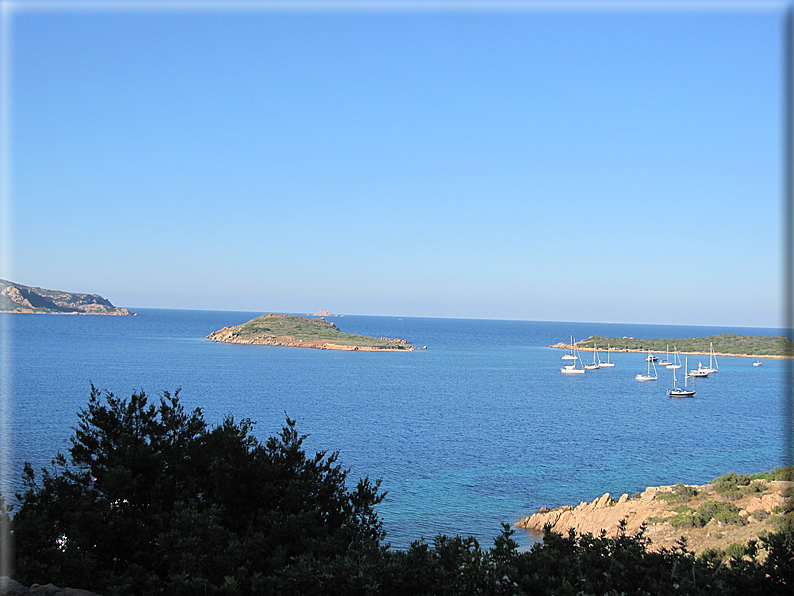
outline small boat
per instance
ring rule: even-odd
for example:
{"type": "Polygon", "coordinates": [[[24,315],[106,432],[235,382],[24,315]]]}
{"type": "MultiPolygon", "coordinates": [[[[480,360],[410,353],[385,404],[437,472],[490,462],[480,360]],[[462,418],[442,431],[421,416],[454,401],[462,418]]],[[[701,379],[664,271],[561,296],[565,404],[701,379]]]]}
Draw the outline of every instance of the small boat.
{"type": "Polygon", "coordinates": [[[682,365],[680,361],[680,356],[676,350],[674,353],[673,363],[666,365],[667,370],[668,369],[678,369],[682,367],[682,365]]]}
{"type": "Polygon", "coordinates": [[[658,361],[658,357],[654,355],[651,354],[649,350],[648,358],[647,356],[646,360],[649,362],[654,362],[658,361]]]}
{"type": "Polygon", "coordinates": [[[673,388],[667,391],[668,396],[673,397],[692,397],[697,392],[694,390],[688,390],[687,385],[687,377],[685,374],[685,385],[683,389],[677,387],[677,381],[676,376],[675,369],[673,369],[673,388]]]}
{"type": "Polygon", "coordinates": [[[575,344],[572,338],[572,353],[574,356],[575,360],[573,364],[566,365],[561,368],[560,372],[564,374],[585,374],[585,367],[577,368],[576,366],[577,362],[581,364],[581,360],[575,347],[575,344]]]}
{"type": "Polygon", "coordinates": [[[594,341],[593,362],[594,363],[583,366],[585,369],[590,370],[596,369],[600,368],[600,363],[599,365],[597,350],[597,346],[594,341]]]}
{"type": "Polygon", "coordinates": [[[693,369],[688,371],[687,375],[691,378],[707,378],[709,373],[701,368],[697,369],[693,369]]]}
{"type": "Polygon", "coordinates": [[[753,366],[755,366],[757,367],[762,365],[762,362],[760,361],[755,361],[754,363],[753,361],[753,366]]]}
{"type": "Polygon", "coordinates": [[[658,374],[656,368],[655,362],[652,358],[650,351],[649,352],[649,356],[645,359],[648,363],[648,367],[647,374],[638,374],[635,376],[635,380],[640,381],[654,381],[658,379],[658,374]],[[654,375],[651,377],[650,372],[651,365],[653,365],[654,371],[654,375]]]}
{"type": "Polygon", "coordinates": [[[563,355],[561,358],[563,360],[576,360],[576,356],[574,354],[574,350],[573,339],[571,335],[571,353],[563,355]]]}
{"type": "Polygon", "coordinates": [[[669,359],[669,345],[667,345],[667,347],[666,356],[664,360],[657,361],[660,366],[662,365],[666,366],[672,364],[672,363],[669,359]]]}
{"type": "Polygon", "coordinates": [[[702,366],[699,362],[698,370],[708,373],[713,373],[718,372],[718,366],[715,353],[713,347],[713,342],[711,342],[710,349],[710,353],[709,366],[707,367],[702,366]]]}
{"type": "Polygon", "coordinates": [[[615,365],[616,364],[610,362],[610,346],[608,343],[607,357],[607,361],[603,362],[599,360],[600,367],[614,367],[615,365]]]}

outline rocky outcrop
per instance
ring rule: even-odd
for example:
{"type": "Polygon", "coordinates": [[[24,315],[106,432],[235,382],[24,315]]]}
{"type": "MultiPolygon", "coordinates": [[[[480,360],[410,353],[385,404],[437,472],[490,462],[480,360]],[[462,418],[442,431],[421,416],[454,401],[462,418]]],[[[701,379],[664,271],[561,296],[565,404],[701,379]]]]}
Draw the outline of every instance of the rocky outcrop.
{"type": "Polygon", "coordinates": [[[85,590],[70,588],[61,588],[51,583],[46,585],[36,584],[27,587],[8,577],[4,576],[0,578],[0,596],[98,596],[96,593],[85,590]]]}
{"type": "Polygon", "coordinates": [[[773,530],[772,515],[784,508],[794,486],[794,482],[772,481],[765,484],[763,492],[752,493],[730,501],[738,510],[743,522],[739,524],[723,523],[713,519],[703,527],[695,528],[675,527],[665,520],[672,520],[684,505],[694,512],[703,503],[715,501],[720,502],[725,501],[725,497],[715,492],[711,485],[689,486],[698,495],[687,500],[673,498],[676,487],[684,485],[648,487],[644,492],[631,496],[624,494],[616,501],[608,492],[590,502],[582,502],[576,506],[563,506],[551,509],[544,507],[535,514],[520,520],[514,526],[535,531],[541,531],[550,524],[552,531],[565,534],[572,528],[578,533],[590,533],[598,536],[603,529],[609,537],[618,535],[621,522],[625,520],[627,534],[636,534],[645,523],[645,535],[652,540],[652,548],[673,547],[681,536],[687,536],[688,547],[696,552],[701,552],[709,548],[725,548],[732,543],[745,543],[773,530]],[[761,509],[766,514],[756,514],[761,509]]]}
{"type": "Polygon", "coordinates": [[[55,314],[87,314],[110,315],[132,315],[128,309],[115,307],[106,299],[96,294],[73,293],[26,286],[5,280],[0,280],[0,312],[55,314]]]}

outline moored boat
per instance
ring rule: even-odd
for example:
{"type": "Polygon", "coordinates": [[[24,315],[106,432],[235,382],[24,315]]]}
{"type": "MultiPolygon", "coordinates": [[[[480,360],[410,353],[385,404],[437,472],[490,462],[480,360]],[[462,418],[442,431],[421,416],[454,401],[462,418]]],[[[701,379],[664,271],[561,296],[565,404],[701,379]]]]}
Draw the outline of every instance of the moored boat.
{"type": "Polygon", "coordinates": [[[611,363],[610,358],[610,347],[611,347],[608,343],[607,357],[607,361],[603,362],[599,360],[600,367],[613,367],[616,365],[613,363],[611,363]]]}
{"type": "Polygon", "coordinates": [[[658,379],[658,375],[654,359],[649,350],[649,354],[646,360],[648,364],[648,369],[646,374],[638,374],[635,376],[635,380],[640,381],[654,381],[658,379]],[[654,376],[650,375],[650,369],[652,365],[654,370],[654,376]]]}
{"type": "Polygon", "coordinates": [[[677,386],[676,369],[673,369],[673,388],[667,391],[668,396],[673,397],[691,397],[695,395],[696,390],[689,390],[687,387],[687,374],[685,377],[684,388],[678,388],[677,386]]]}
{"type": "Polygon", "coordinates": [[[572,353],[575,359],[573,364],[566,365],[561,368],[560,372],[564,374],[585,374],[585,368],[583,367],[577,368],[577,363],[581,364],[581,359],[576,349],[572,337],[572,353]]]}

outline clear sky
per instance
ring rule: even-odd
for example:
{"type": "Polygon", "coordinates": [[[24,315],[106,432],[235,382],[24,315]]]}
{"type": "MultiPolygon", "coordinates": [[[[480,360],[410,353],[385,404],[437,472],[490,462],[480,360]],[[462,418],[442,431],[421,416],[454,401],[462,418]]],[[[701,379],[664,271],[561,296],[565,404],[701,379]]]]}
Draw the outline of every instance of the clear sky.
{"type": "Polygon", "coordinates": [[[117,306],[310,313],[325,308],[345,314],[754,326],[782,325],[782,3],[701,3],[696,11],[668,3],[577,3],[555,9],[536,3],[501,4],[498,10],[470,9],[464,4],[424,11],[395,1],[388,10],[367,10],[366,3],[274,10],[270,4],[238,4],[236,9],[151,3],[149,10],[93,8],[64,1],[40,5],[19,2],[6,11],[7,159],[3,277],[27,285],[104,295],[117,306]]]}

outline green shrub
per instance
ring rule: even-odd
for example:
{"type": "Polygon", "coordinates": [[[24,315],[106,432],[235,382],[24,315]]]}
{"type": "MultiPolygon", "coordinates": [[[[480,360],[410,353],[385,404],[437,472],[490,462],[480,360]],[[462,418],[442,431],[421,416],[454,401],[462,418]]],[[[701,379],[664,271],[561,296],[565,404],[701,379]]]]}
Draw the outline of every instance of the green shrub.
{"type": "Polygon", "coordinates": [[[712,519],[726,524],[739,525],[745,525],[749,522],[740,514],[740,510],[732,503],[711,501],[703,504],[697,510],[696,516],[704,520],[703,526],[712,519]]]}
{"type": "Polygon", "coordinates": [[[740,559],[744,557],[748,553],[748,549],[747,545],[738,543],[733,543],[727,546],[725,550],[725,555],[730,558],[735,559],[740,559]]]}
{"type": "Polygon", "coordinates": [[[753,511],[750,515],[759,521],[763,521],[769,517],[770,513],[763,509],[758,509],[760,510],[753,511]]]}
{"type": "Polygon", "coordinates": [[[689,500],[698,496],[699,492],[696,487],[684,485],[680,483],[674,486],[673,492],[682,500],[685,499],[689,500]]]}
{"type": "Polygon", "coordinates": [[[725,493],[737,491],[739,486],[747,486],[750,482],[750,477],[745,475],[729,472],[712,481],[715,491],[719,493],[725,493]]]}

